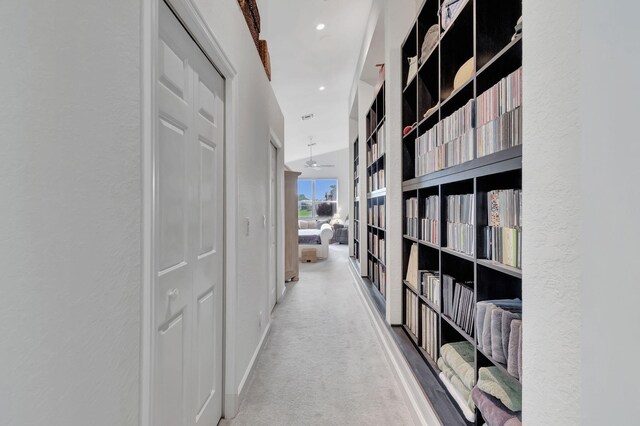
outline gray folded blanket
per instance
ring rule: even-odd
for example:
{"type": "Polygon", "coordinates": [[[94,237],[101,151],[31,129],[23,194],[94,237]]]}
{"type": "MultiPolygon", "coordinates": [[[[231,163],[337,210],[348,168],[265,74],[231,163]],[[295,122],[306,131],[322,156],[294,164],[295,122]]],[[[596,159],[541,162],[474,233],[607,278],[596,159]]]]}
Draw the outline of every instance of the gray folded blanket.
{"type": "Polygon", "coordinates": [[[513,425],[521,425],[521,412],[515,412],[508,409],[496,398],[482,391],[476,386],[472,391],[472,399],[476,406],[482,414],[482,415],[488,426],[505,426],[506,424],[513,425]]]}
{"type": "Polygon", "coordinates": [[[521,315],[517,312],[512,312],[507,309],[498,307],[492,311],[491,324],[491,354],[494,360],[505,365],[507,363],[508,351],[508,346],[510,331],[510,324],[513,319],[519,319],[521,315]]]}
{"type": "Polygon", "coordinates": [[[510,323],[510,337],[508,347],[507,370],[511,375],[517,378],[520,378],[520,374],[521,368],[520,369],[521,356],[520,349],[522,320],[516,319],[510,323]]]}
{"type": "Polygon", "coordinates": [[[491,312],[497,307],[513,311],[521,310],[522,302],[520,299],[500,299],[498,300],[490,300],[478,302],[476,308],[477,314],[476,323],[478,328],[477,332],[479,348],[484,351],[487,355],[492,356],[491,323],[491,312]]]}

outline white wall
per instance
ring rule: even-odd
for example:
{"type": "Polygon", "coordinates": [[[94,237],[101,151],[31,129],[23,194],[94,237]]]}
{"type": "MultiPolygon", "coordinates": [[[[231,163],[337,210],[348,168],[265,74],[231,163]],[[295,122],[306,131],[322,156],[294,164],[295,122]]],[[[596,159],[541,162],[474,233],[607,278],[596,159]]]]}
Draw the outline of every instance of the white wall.
{"type": "Polygon", "coordinates": [[[297,171],[302,173],[298,179],[338,178],[338,212],[343,221],[349,213],[351,204],[349,201],[349,187],[352,183],[349,172],[349,149],[347,145],[344,149],[316,156],[314,154],[314,160],[320,164],[335,165],[335,167],[314,169],[305,167],[305,163],[308,158],[290,162],[286,165],[292,170],[297,171]]]}
{"type": "Polygon", "coordinates": [[[2,47],[0,90],[4,100],[0,105],[0,189],[1,207],[0,253],[2,272],[0,284],[0,425],[138,425],[139,407],[141,245],[140,42],[140,3],[126,0],[108,2],[61,0],[54,2],[29,0],[1,3],[0,43],[2,47]]]}
{"type": "Polygon", "coordinates": [[[236,126],[236,149],[238,173],[238,227],[235,231],[238,239],[237,282],[237,296],[235,382],[226,389],[228,395],[235,386],[239,392],[244,385],[252,358],[268,325],[270,316],[268,305],[268,257],[267,245],[268,229],[263,224],[263,215],[268,215],[269,189],[269,156],[270,130],[284,143],[284,119],[267,77],[239,6],[237,0],[222,0],[214,2],[207,0],[196,0],[197,6],[238,73],[239,94],[235,108],[239,117],[236,126]],[[245,218],[250,222],[250,235],[246,235],[245,218]]]}
{"type": "Polygon", "coordinates": [[[639,349],[640,315],[638,309],[640,270],[636,267],[640,229],[637,217],[640,174],[637,162],[640,157],[640,148],[637,143],[637,95],[640,91],[637,75],[640,70],[637,40],[640,32],[635,21],[640,11],[637,3],[627,0],[618,2],[615,25],[608,22],[610,8],[603,2],[524,0],[523,13],[525,20],[524,55],[524,141],[523,188],[526,195],[523,215],[526,232],[523,289],[525,308],[523,403],[525,424],[565,425],[636,424],[638,386],[640,371],[628,365],[639,349]]]}

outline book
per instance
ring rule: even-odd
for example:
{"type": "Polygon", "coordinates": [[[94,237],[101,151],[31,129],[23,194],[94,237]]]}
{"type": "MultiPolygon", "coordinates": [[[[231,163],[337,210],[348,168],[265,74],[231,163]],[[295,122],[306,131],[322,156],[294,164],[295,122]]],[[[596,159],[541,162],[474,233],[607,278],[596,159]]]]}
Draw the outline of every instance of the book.
{"type": "Polygon", "coordinates": [[[407,268],[406,278],[405,279],[414,290],[418,292],[418,244],[412,244],[411,246],[409,260],[407,268]]]}
{"type": "Polygon", "coordinates": [[[439,271],[419,271],[420,275],[420,294],[425,297],[433,304],[436,306],[440,306],[440,280],[439,271]]]}
{"type": "Polygon", "coordinates": [[[451,320],[470,336],[473,336],[475,321],[475,310],[476,306],[474,297],[473,282],[469,282],[459,281],[449,275],[443,275],[442,283],[443,297],[443,314],[451,320]]]}
{"type": "Polygon", "coordinates": [[[463,194],[447,196],[447,247],[453,250],[464,253],[470,256],[474,256],[475,250],[475,208],[474,210],[475,199],[474,194],[463,194]]]}
{"type": "Polygon", "coordinates": [[[419,214],[418,213],[418,197],[413,197],[405,200],[405,211],[406,235],[415,238],[419,238],[418,231],[419,214]]]}
{"type": "Polygon", "coordinates": [[[425,198],[425,218],[421,219],[421,240],[435,244],[439,244],[439,209],[439,195],[435,195],[425,198]]]}
{"type": "Polygon", "coordinates": [[[522,236],[522,191],[515,189],[506,189],[487,192],[487,210],[488,226],[484,227],[482,231],[483,244],[481,245],[483,252],[481,256],[489,260],[495,261],[512,267],[521,268],[522,236]]]}

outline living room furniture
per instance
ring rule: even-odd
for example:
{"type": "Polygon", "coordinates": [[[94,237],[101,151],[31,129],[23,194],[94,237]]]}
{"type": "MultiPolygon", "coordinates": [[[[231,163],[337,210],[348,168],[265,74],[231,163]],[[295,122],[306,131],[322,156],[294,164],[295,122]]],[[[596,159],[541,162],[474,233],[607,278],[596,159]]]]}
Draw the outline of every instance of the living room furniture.
{"type": "Polygon", "coordinates": [[[299,277],[298,228],[298,189],[297,184],[298,176],[302,173],[290,171],[284,171],[284,178],[285,214],[285,281],[297,281],[299,277]]]}
{"type": "Polygon", "coordinates": [[[334,226],[333,224],[334,230],[334,242],[338,243],[339,244],[348,244],[348,225],[346,224],[335,224],[334,226]]]}
{"type": "Polygon", "coordinates": [[[334,232],[331,225],[325,223],[320,226],[320,229],[298,229],[298,236],[304,240],[309,238],[313,240],[312,242],[299,243],[299,254],[301,257],[304,249],[314,249],[316,252],[316,256],[321,259],[326,259],[328,256],[329,250],[328,246],[331,239],[333,238],[334,232]],[[318,243],[314,241],[319,240],[318,243]]]}

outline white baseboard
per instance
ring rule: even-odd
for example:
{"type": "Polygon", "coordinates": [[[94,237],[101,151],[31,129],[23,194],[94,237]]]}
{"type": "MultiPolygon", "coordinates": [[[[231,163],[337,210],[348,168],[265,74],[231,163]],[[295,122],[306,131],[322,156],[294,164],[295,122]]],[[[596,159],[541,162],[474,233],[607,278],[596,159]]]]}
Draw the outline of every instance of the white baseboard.
{"type": "Polygon", "coordinates": [[[257,346],[252,357],[243,377],[238,387],[237,396],[238,394],[238,399],[237,404],[241,403],[245,395],[247,390],[246,385],[253,372],[255,368],[256,362],[264,346],[267,337],[270,331],[272,322],[270,321],[265,330],[258,345],[257,346]]]}
{"type": "Polygon", "coordinates": [[[386,358],[394,373],[414,421],[417,425],[438,426],[442,425],[430,402],[426,397],[415,377],[409,365],[404,356],[396,344],[387,324],[383,318],[377,313],[376,308],[370,298],[365,294],[365,290],[362,286],[362,279],[358,276],[351,263],[349,263],[349,269],[354,279],[353,282],[356,288],[358,294],[362,300],[384,352],[386,358]]]}

